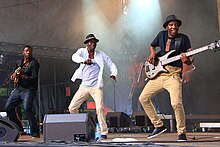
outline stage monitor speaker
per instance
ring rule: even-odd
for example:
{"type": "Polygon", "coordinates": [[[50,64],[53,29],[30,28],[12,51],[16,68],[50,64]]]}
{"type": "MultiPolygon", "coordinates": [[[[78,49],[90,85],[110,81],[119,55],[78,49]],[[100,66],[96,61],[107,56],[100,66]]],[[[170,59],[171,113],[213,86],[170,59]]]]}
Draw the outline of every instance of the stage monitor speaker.
{"type": "Polygon", "coordinates": [[[107,118],[107,123],[108,127],[130,127],[131,123],[131,119],[128,115],[123,112],[109,112],[108,114],[107,112],[106,120],[107,118]]]}
{"type": "Polygon", "coordinates": [[[144,126],[142,127],[146,126],[144,127],[153,126],[150,120],[144,111],[135,111],[134,113],[133,111],[131,118],[132,122],[135,122],[135,126],[139,126],[141,127],[144,126]]]}
{"type": "Polygon", "coordinates": [[[44,118],[43,127],[44,141],[53,141],[57,140],[64,141],[89,141],[95,138],[95,125],[96,121],[95,118],[95,114],[89,113],[79,113],[77,114],[46,114],[44,118]]]}
{"type": "Polygon", "coordinates": [[[8,119],[0,118],[0,141],[14,142],[18,140],[16,139],[18,139],[20,134],[19,135],[19,131],[17,125],[9,120],[8,119]]]}

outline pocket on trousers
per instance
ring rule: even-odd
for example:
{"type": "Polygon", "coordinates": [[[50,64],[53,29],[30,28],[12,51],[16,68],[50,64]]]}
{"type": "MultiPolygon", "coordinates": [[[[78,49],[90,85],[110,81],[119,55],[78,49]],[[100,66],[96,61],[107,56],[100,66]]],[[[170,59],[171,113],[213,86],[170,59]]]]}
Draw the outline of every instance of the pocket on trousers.
{"type": "Polygon", "coordinates": [[[183,79],[178,75],[173,75],[173,77],[176,81],[177,79],[181,84],[183,81],[183,79]]]}

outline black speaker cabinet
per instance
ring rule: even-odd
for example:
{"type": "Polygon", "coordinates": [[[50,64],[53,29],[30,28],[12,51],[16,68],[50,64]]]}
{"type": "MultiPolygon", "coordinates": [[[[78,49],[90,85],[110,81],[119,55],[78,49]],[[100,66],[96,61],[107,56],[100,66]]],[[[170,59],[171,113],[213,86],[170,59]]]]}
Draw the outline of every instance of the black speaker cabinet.
{"type": "Polygon", "coordinates": [[[90,113],[80,113],[76,114],[46,114],[44,118],[43,125],[44,142],[45,141],[52,141],[56,140],[65,141],[87,141],[91,140],[95,138],[95,115],[90,113]]]}
{"type": "Polygon", "coordinates": [[[144,111],[135,111],[134,113],[133,111],[131,118],[133,123],[134,122],[135,122],[135,126],[139,126],[141,127],[144,126],[142,127],[146,126],[144,127],[153,126],[150,120],[144,111]]]}
{"type": "Polygon", "coordinates": [[[107,112],[106,120],[107,118],[107,123],[108,127],[129,127],[131,123],[131,118],[126,114],[122,112],[109,112],[108,114],[107,112]]]}
{"type": "Polygon", "coordinates": [[[19,131],[17,125],[10,121],[10,120],[2,118],[0,118],[0,141],[5,141],[12,142],[17,141],[17,140],[19,137],[19,131]]]}

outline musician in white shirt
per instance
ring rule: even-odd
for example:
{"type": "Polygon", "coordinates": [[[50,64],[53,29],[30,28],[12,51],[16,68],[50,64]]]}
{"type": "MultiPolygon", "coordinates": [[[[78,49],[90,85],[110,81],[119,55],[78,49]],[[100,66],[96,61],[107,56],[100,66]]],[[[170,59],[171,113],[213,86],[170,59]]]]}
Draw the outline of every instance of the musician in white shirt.
{"type": "Polygon", "coordinates": [[[107,139],[108,130],[105,116],[104,109],[103,84],[103,80],[102,75],[103,77],[104,63],[105,65],[106,63],[110,70],[110,78],[114,81],[116,82],[117,68],[116,66],[109,57],[104,52],[99,50],[95,50],[96,46],[99,41],[94,35],[95,34],[90,34],[86,36],[86,40],[84,41],[84,45],[85,43],[87,47],[78,49],[72,56],[72,60],[77,63],[81,63],[78,69],[76,70],[71,79],[73,82],[77,79],[82,79],[81,85],[80,86],[78,90],[73,97],[73,98],[69,106],[69,109],[70,113],[77,113],[80,106],[89,96],[90,94],[93,99],[94,99],[96,107],[96,111],[99,124],[100,124],[101,132],[101,139],[107,139]]]}

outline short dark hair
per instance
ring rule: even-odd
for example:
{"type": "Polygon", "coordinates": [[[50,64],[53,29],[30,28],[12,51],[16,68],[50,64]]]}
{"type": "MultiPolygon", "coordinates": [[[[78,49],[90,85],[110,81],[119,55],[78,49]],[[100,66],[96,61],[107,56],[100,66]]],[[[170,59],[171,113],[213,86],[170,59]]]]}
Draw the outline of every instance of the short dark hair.
{"type": "Polygon", "coordinates": [[[28,45],[26,46],[24,46],[23,51],[25,48],[32,49],[32,47],[28,45]]]}

